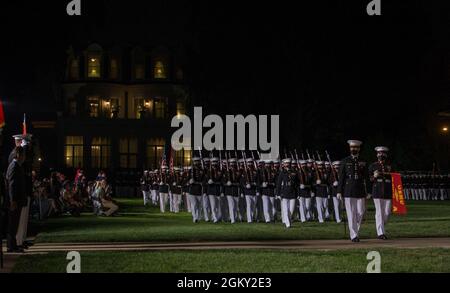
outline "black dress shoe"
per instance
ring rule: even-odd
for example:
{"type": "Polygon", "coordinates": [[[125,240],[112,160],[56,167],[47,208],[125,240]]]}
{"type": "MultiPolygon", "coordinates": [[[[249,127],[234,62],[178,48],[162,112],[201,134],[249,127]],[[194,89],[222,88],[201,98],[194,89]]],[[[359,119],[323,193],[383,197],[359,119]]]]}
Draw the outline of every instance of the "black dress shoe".
{"type": "Polygon", "coordinates": [[[387,240],[388,239],[386,235],[383,234],[383,235],[378,236],[378,239],[385,240],[387,240]]]}
{"type": "Polygon", "coordinates": [[[361,242],[359,241],[361,240],[357,237],[353,238],[351,241],[355,243],[361,242]]]}

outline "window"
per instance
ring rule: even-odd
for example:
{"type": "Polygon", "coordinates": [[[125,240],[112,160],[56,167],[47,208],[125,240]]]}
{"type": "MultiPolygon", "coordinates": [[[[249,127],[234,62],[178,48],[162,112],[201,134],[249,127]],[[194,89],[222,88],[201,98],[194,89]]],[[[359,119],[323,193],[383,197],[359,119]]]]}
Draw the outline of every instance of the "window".
{"type": "Polygon", "coordinates": [[[69,75],[71,79],[78,79],[79,77],[79,63],[78,59],[72,59],[70,63],[70,68],[69,75]]]}
{"type": "Polygon", "coordinates": [[[110,78],[113,79],[117,79],[119,76],[119,72],[118,63],[117,59],[111,59],[110,64],[110,78]]]}
{"type": "Polygon", "coordinates": [[[177,166],[187,166],[191,165],[191,152],[192,151],[183,149],[184,150],[176,151],[175,154],[174,165],[177,166]]]}
{"type": "Polygon", "coordinates": [[[163,79],[167,78],[166,66],[165,66],[164,62],[160,60],[156,60],[154,64],[154,78],[157,79],[163,79]]]}
{"type": "Polygon", "coordinates": [[[70,168],[74,168],[83,167],[83,137],[81,136],[68,136],[66,137],[65,146],[65,163],[66,167],[70,168]]]}
{"type": "Polygon", "coordinates": [[[110,101],[110,109],[109,116],[107,117],[114,118],[119,118],[120,111],[120,107],[119,100],[118,98],[111,98],[110,101]]]}
{"type": "Polygon", "coordinates": [[[152,101],[149,99],[139,98],[135,98],[134,101],[134,109],[135,117],[138,119],[144,118],[146,116],[144,115],[149,115],[152,113],[153,105],[152,101]]]}
{"type": "Polygon", "coordinates": [[[164,150],[164,147],[165,143],[164,139],[149,139],[148,141],[147,139],[146,156],[147,160],[146,165],[147,168],[151,168],[154,169],[158,168],[161,162],[164,150]]]}
{"type": "Polygon", "coordinates": [[[176,107],[176,115],[181,115],[186,114],[185,107],[185,105],[183,101],[179,100],[178,102],[177,100],[176,107]]]}
{"type": "Polygon", "coordinates": [[[106,137],[95,137],[92,139],[91,150],[91,164],[92,168],[109,168],[110,164],[111,152],[111,148],[110,139],[106,137]]]}
{"type": "Polygon", "coordinates": [[[101,68],[100,55],[98,54],[91,53],[89,54],[88,55],[88,77],[91,78],[100,78],[101,74],[101,68]]]}
{"type": "Polygon", "coordinates": [[[134,169],[137,168],[137,139],[135,138],[121,138],[119,143],[120,163],[120,168],[130,169],[134,169]]]}
{"type": "Polygon", "coordinates": [[[70,99],[68,103],[68,107],[69,115],[73,117],[74,116],[76,116],[77,110],[77,103],[75,99],[70,99]]]}
{"type": "Polygon", "coordinates": [[[88,100],[88,111],[89,117],[93,117],[94,118],[99,117],[99,109],[100,111],[99,98],[97,97],[89,97],[88,100]]]}
{"type": "Polygon", "coordinates": [[[154,114],[155,118],[161,119],[165,118],[166,106],[165,100],[161,98],[155,98],[154,101],[154,114]]]}
{"type": "Polygon", "coordinates": [[[144,71],[144,66],[141,64],[136,64],[135,67],[135,79],[144,79],[145,72],[144,71]]]}

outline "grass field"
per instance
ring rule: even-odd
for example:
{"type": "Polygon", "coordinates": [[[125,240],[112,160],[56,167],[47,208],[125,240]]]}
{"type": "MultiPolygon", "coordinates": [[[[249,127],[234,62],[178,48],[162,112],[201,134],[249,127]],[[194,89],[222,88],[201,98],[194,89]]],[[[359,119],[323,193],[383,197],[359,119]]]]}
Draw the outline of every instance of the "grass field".
{"type": "MultiPolygon", "coordinates": [[[[234,250],[178,251],[134,252],[81,252],[81,271],[86,273],[91,272],[146,272],[195,273],[200,272],[239,273],[324,272],[350,272],[361,273],[366,272],[368,250],[355,250],[311,251],[285,250],[234,250]]],[[[378,249],[381,256],[381,272],[450,272],[450,249],[378,249]]],[[[67,261],[65,253],[53,253],[46,255],[32,255],[21,257],[15,267],[13,272],[41,272],[62,273],[66,272],[67,261]]]]}
{"type": "MultiPolygon", "coordinates": [[[[33,226],[40,231],[35,242],[46,243],[77,242],[178,242],[205,241],[274,240],[335,239],[348,239],[344,234],[344,225],[332,222],[321,224],[316,222],[306,223],[295,223],[292,229],[287,229],[280,223],[273,224],[257,223],[250,224],[244,223],[233,224],[193,223],[189,213],[172,214],[162,214],[155,208],[144,208],[140,199],[119,199],[121,216],[111,218],[97,217],[90,214],[83,214],[80,218],[64,217],[51,219],[33,226]]],[[[274,249],[239,249],[195,250],[97,252],[81,252],[82,272],[365,272],[368,263],[366,256],[369,250],[360,248],[354,249],[320,251],[316,250],[274,249]]],[[[412,237],[450,237],[450,202],[408,202],[408,216],[392,216],[391,221],[387,227],[388,234],[391,238],[412,237]]],[[[380,248],[383,272],[450,272],[450,249],[412,249],[380,248]]],[[[20,257],[14,268],[14,272],[64,272],[68,262],[65,253],[55,252],[46,254],[26,255],[20,257]]],[[[373,205],[369,204],[361,233],[362,238],[375,238],[374,209],[373,205]]]]}
{"type": "MultiPolygon", "coordinates": [[[[64,217],[51,219],[39,224],[37,228],[39,232],[36,242],[116,242],[141,241],[145,242],[218,241],[247,240],[258,240],[327,239],[344,239],[344,225],[331,222],[320,224],[316,222],[304,223],[295,223],[291,229],[287,229],[280,223],[271,224],[259,223],[239,223],[235,224],[225,223],[216,224],[203,222],[194,224],[189,213],[184,212],[179,214],[161,214],[157,208],[143,208],[141,200],[137,199],[119,199],[121,216],[112,218],[98,217],[88,214],[83,214],[80,218],[64,217]]],[[[409,211],[407,216],[392,216],[391,221],[387,227],[388,235],[393,238],[404,237],[443,237],[450,236],[450,202],[416,202],[408,204],[409,211]]],[[[369,203],[361,233],[362,238],[376,238],[373,205],[369,203]]]]}

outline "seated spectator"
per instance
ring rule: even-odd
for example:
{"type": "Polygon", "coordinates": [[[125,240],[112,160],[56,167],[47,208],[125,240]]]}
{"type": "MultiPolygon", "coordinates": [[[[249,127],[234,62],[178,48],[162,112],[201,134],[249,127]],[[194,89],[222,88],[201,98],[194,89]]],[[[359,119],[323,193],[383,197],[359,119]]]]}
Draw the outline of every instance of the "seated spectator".
{"type": "Polygon", "coordinates": [[[118,208],[118,207],[114,202],[110,195],[108,187],[106,180],[102,180],[97,182],[97,189],[96,187],[97,196],[100,200],[101,201],[102,207],[108,209],[107,211],[103,213],[106,216],[110,216],[117,212],[118,208]]]}

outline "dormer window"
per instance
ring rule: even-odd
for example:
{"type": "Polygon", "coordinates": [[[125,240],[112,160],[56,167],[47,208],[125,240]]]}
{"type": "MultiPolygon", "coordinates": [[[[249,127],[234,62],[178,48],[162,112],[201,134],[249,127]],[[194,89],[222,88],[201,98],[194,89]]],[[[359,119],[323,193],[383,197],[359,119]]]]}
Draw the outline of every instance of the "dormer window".
{"type": "Polygon", "coordinates": [[[161,60],[156,60],[154,66],[154,78],[157,79],[166,79],[167,77],[167,71],[166,64],[161,60]]]}
{"type": "Polygon", "coordinates": [[[101,67],[100,56],[99,54],[95,54],[92,53],[88,54],[88,77],[91,78],[100,78],[101,76],[101,67]]]}

